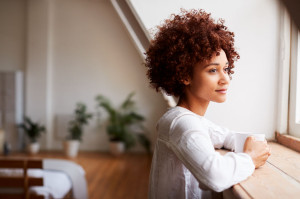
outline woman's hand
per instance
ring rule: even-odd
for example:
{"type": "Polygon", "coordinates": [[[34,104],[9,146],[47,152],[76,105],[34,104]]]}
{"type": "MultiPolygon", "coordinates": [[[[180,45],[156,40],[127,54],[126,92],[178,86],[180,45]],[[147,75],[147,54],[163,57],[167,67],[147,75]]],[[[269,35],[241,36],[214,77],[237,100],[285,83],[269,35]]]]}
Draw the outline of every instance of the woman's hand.
{"type": "Polygon", "coordinates": [[[253,137],[251,136],[247,138],[244,145],[244,153],[247,153],[252,159],[255,166],[255,168],[257,168],[263,165],[264,165],[268,158],[271,154],[270,152],[270,148],[268,145],[266,140],[264,141],[258,141],[253,137]]]}

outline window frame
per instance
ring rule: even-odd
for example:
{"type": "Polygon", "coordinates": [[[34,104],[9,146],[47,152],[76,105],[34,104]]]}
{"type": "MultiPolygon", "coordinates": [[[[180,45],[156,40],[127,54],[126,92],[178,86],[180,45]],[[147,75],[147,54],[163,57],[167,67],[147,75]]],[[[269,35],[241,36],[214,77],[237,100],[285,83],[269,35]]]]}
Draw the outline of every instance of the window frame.
{"type": "Polygon", "coordinates": [[[290,79],[290,72],[291,38],[291,19],[289,14],[286,8],[281,4],[280,9],[279,40],[278,73],[278,79],[277,112],[276,133],[281,134],[288,134],[289,109],[290,79]]]}
{"type": "Polygon", "coordinates": [[[299,58],[300,50],[300,36],[298,28],[293,23],[291,30],[291,62],[290,77],[290,81],[289,112],[289,124],[288,131],[291,136],[300,137],[300,115],[299,111],[300,101],[299,103],[300,97],[300,90],[299,86],[300,80],[300,56],[299,58]]]}
{"type": "MultiPolygon", "coordinates": [[[[276,141],[281,144],[296,151],[300,152],[300,132],[296,134],[294,128],[290,126],[295,124],[295,113],[296,99],[295,91],[296,81],[296,74],[295,69],[297,69],[297,64],[300,65],[300,55],[299,57],[300,49],[300,37],[297,26],[293,24],[289,14],[286,8],[282,4],[280,11],[280,36],[279,67],[278,92],[277,123],[276,129],[275,136],[276,141]]],[[[298,65],[298,70],[300,70],[300,67],[298,65]]],[[[297,77],[300,78],[300,73],[297,77]]]]}

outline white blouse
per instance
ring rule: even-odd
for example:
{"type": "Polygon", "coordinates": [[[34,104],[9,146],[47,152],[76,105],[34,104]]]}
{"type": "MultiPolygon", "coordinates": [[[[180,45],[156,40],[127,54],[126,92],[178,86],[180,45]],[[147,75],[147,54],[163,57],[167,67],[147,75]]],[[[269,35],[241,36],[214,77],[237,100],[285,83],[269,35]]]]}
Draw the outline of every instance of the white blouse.
{"type": "Polygon", "coordinates": [[[225,155],[221,155],[214,149],[223,147],[230,150],[234,151],[234,132],[216,125],[203,117],[196,114],[184,108],[178,106],[168,110],[158,122],[157,126],[158,136],[152,161],[149,188],[149,199],[172,199],[176,198],[181,199],[204,199],[211,198],[212,191],[220,192],[244,180],[254,172],[255,167],[250,156],[245,153],[239,153],[229,152],[225,155]]]}

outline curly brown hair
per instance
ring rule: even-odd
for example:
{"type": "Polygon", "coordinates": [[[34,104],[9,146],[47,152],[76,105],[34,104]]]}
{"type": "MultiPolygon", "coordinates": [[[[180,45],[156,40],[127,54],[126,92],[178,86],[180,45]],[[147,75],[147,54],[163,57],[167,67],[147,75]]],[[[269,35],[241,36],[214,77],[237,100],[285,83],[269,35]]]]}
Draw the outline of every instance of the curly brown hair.
{"type": "Polygon", "coordinates": [[[229,75],[233,74],[234,62],[239,58],[239,54],[235,51],[234,44],[234,33],[227,30],[227,28],[224,24],[224,19],[219,19],[216,24],[208,12],[207,14],[203,9],[197,10],[194,9],[189,11],[182,9],[179,15],[172,14],[170,19],[165,20],[163,26],[158,26],[158,30],[150,44],[149,48],[145,54],[146,58],[147,75],[150,80],[150,84],[158,91],[160,89],[164,90],[167,94],[179,97],[183,95],[185,86],[182,81],[192,77],[193,68],[197,63],[210,60],[215,52],[219,56],[219,51],[223,49],[228,59],[230,71],[229,70],[229,75]]]}

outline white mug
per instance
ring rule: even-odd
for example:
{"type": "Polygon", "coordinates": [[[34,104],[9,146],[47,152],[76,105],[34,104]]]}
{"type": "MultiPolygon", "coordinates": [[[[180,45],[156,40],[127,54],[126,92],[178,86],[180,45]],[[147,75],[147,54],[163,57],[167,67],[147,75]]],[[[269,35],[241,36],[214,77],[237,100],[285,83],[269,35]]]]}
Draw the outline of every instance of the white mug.
{"type": "Polygon", "coordinates": [[[247,137],[252,136],[257,140],[260,141],[264,141],[265,139],[265,134],[248,133],[236,133],[234,134],[235,138],[235,152],[240,153],[242,153],[244,148],[244,144],[247,138],[247,137]]]}

